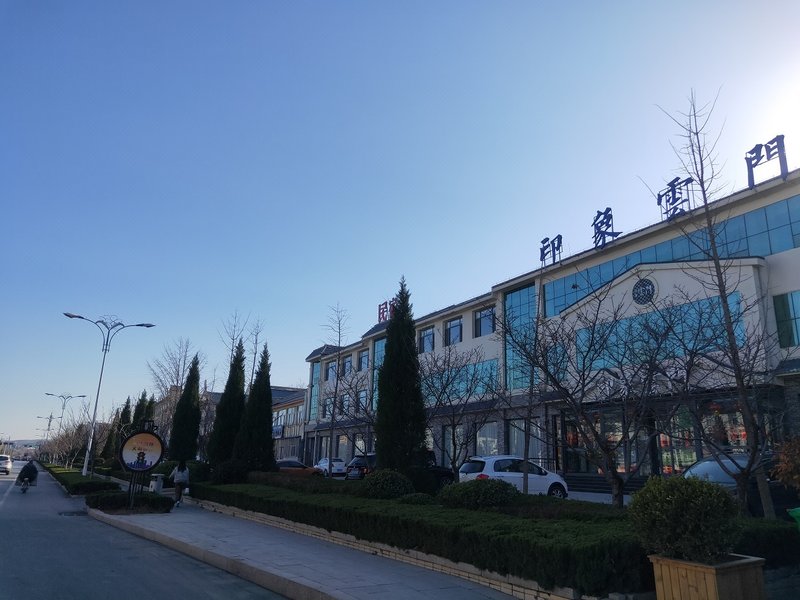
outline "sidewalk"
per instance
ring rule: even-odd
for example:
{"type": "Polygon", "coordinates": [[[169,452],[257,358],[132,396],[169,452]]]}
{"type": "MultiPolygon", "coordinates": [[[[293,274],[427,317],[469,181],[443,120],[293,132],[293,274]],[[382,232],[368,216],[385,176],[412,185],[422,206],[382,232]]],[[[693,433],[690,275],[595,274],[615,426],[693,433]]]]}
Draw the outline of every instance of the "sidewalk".
{"type": "Polygon", "coordinates": [[[93,518],[156,542],[290,598],[308,600],[394,600],[409,599],[452,600],[507,599],[511,596],[470,581],[264,524],[203,509],[190,500],[168,514],[109,515],[95,510],[88,511],[93,518]]]}

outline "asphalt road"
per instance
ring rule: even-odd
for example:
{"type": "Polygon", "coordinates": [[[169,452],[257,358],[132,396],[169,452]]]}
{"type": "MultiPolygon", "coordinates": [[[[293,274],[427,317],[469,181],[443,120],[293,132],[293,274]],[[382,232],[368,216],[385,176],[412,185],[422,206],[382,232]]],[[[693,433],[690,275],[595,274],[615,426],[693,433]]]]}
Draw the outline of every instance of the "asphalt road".
{"type": "Polygon", "coordinates": [[[37,485],[24,494],[13,483],[24,462],[15,462],[12,475],[0,475],[0,539],[2,543],[2,560],[0,564],[0,600],[140,600],[144,598],[174,598],[241,600],[276,600],[284,597],[164,547],[89,518],[82,498],[69,498],[47,472],[40,472],[37,485]]]}

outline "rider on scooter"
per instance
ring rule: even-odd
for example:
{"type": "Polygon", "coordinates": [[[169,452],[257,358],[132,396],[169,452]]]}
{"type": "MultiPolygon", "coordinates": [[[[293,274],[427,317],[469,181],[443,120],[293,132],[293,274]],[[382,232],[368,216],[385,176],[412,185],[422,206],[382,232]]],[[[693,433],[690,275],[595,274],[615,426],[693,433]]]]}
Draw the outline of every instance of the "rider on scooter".
{"type": "Polygon", "coordinates": [[[30,484],[34,485],[38,476],[38,470],[33,460],[31,460],[24,466],[23,466],[18,475],[17,479],[20,484],[23,481],[27,478],[30,484]]]}

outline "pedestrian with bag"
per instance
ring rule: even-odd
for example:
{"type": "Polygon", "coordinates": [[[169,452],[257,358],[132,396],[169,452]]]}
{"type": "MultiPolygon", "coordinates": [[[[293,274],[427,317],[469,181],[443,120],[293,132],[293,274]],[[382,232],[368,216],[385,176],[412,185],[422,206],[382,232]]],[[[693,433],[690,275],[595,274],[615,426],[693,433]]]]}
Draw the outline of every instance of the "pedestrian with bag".
{"type": "Polygon", "coordinates": [[[184,490],[188,488],[189,480],[189,471],[185,460],[181,460],[178,465],[174,468],[169,477],[174,481],[174,487],[175,507],[180,507],[184,491],[184,490]]]}

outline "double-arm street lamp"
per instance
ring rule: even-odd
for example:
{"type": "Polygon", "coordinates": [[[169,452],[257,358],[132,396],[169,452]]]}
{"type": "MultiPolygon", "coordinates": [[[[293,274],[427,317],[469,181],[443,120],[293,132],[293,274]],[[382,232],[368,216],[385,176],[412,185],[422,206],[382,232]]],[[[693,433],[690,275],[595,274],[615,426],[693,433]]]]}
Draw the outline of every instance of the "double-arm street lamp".
{"type": "Polygon", "coordinates": [[[129,327],[143,327],[147,328],[154,327],[154,324],[148,323],[142,323],[127,325],[119,321],[114,317],[106,317],[96,320],[89,319],[80,315],[65,312],[64,315],[71,319],[79,319],[87,321],[94,324],[98,329],[103,337],[103,345],[102,349],[103,355],[95,401],[90,429],[89,438],[82,473],[85,477],[87,475],[89,458],[91,454],[94,440],[94,431],[100,391],[106,357],[109,350],[111,342],[116,335],[122,330],[129,327]]]}
{"type": "Polygon", "coordinates": [[[45,395],[52,396],[61,399],[62,407],[59,426],[59,435],[63,429],[63,418],[65,410],[66,405],[69,400],[75,398],[85,398],[87,395],[77,395],[75,396],[67,394],[61,394],[45,393],[45,395]]]}

